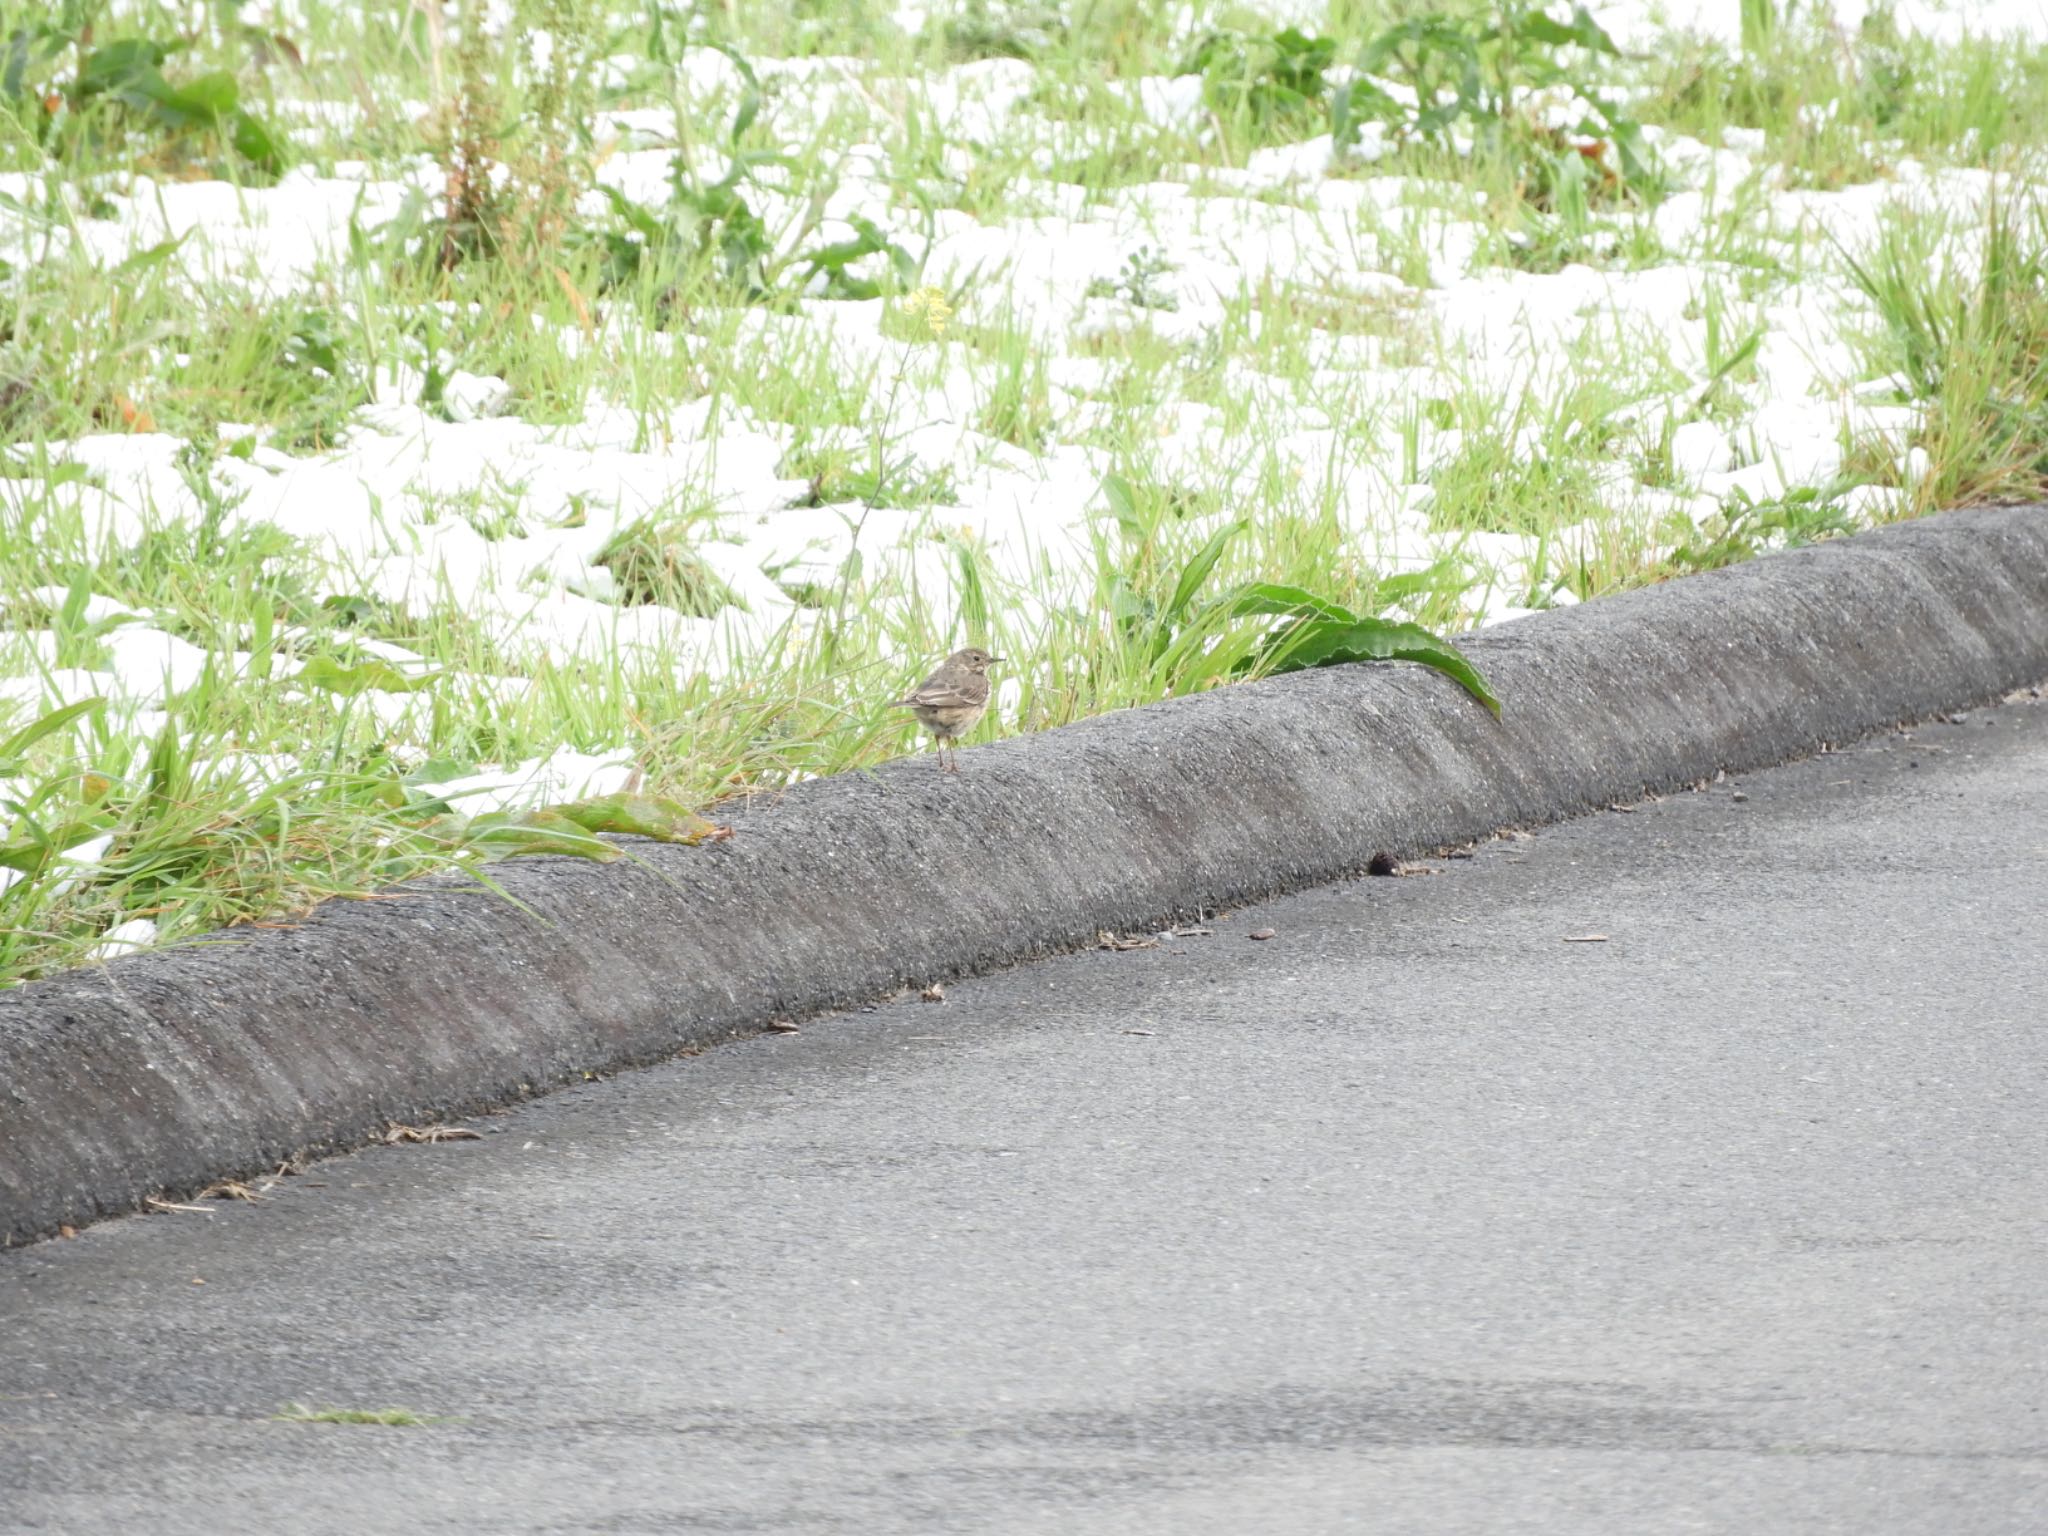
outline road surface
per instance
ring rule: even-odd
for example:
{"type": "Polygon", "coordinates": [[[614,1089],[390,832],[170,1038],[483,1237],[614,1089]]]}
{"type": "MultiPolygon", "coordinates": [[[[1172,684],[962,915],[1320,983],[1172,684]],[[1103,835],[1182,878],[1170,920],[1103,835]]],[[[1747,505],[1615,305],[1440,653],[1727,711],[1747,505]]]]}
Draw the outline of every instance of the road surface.
{"type": "Polygon", "coordinates": [[[1745,1532],[2039,1536],[2048,1505],[2048,703],[2019,703],[1429,864],[1229,914],[1154,947],[1073,955],[583,1087],[477,1123],[482,1140],[384,1148],[319,1164],[252,1203],[127,1219],[0,1257],[0,1532],[349,1535],[501,1532],[1059,1533],[1063,1536],[1745,1532]],[[415,1425],[290,1422],[290,1406],[417,1413],[415,1425]]]}

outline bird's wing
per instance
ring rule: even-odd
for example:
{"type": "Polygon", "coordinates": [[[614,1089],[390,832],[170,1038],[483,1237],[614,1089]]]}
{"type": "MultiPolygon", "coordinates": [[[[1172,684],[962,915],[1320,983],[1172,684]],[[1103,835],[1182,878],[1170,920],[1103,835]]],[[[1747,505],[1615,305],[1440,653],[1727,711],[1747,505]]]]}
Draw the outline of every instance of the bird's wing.
{"type": "Polygon", "coordinates": [[[971,707],[986,703],[986,690],[973,691],[949,684],[927,682],[905,698],[896,702],[899,707],[971,707]]]}

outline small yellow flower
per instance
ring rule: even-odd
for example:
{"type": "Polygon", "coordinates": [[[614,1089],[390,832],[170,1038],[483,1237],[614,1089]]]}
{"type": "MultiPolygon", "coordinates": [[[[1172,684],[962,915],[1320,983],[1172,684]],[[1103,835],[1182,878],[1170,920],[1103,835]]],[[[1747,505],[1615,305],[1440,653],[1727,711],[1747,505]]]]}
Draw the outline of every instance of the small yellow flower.
{"type": "Polygon", "coordinates": [[[953,313],[943,291],[937,287],[927,286],[916,290],[906,297],[901,307],[906,317],[923,324],[933,339],[942,338],[953,313]]]}

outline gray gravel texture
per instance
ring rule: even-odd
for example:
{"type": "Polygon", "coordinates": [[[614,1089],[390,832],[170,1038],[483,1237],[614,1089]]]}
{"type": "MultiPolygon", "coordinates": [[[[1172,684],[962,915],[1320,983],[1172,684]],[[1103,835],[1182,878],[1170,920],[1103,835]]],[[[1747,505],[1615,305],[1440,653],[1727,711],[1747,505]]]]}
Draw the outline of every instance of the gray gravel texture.
{"type": "Polygon", "coordinates": [[[1472,638],[1469,649],[1507,705],[1498,722],[1446,680],[1413,666],[1337,667],[1174,701],[969,751],[957,777],[919,759],[806,785],[732,816],[736,837],[690,850],[638,843],[633,862],[527,861],[496,872],[515,904],[451,878],[416,882],[395,899],[328,904],[294,930],[241,931],[165,953],[133,957],[0,994],[0,1247],[319,1151],[362,1145],[389,1122],[440,1119],[894,991],[1069,949],[1095,935],[1301,888],[1358,870],[1376,850],[1419,853],[1808,752],[1894,723],[1997,696],[2048,673],[2048,521],[2037,507],[1958,512],[1508,624],[1472,638]]]}
{"type": "Polygon", "coordinates": [[[613,1536],[694,1531],[810,1536],[2039,1536],[2048,1506],[2048,987],[2048,703],[1998,708],[1431,862],[1436,873],[1337,884],[1225,915],[1154,948],[1076,953],[952,985],[942,1006],[907,999],[563,1092],[477,1122],[481,1141],[369,1149],[276,1183],[263,1202],[123,1220],[0,1256],[0,1532],[105,1536],[613,1536]],[[415,1427],[279,1422],[288,1404],[428,1415],[415,1427]]]}

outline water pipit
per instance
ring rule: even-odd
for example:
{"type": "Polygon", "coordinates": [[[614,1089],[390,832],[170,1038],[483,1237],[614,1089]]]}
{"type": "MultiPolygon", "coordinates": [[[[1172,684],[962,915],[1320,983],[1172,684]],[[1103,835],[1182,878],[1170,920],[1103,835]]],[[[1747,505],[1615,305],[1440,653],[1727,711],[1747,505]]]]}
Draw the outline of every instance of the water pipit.
{"type": "MultiPolygon", "coordinates": [[[[911,708],[922,725],[933,732],[937,742],[940,767],[946,769],[946,746],[970,730],[986,710],[990,692],[987,667],[1003,660],[977,647],[968,647],[950,654],[916,690],[891,706],[911,708]]],[[[950,771],[958,772],[956,745],[950,771]]]]}

